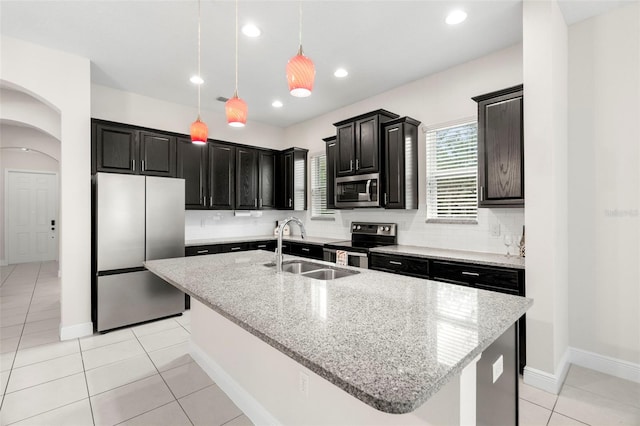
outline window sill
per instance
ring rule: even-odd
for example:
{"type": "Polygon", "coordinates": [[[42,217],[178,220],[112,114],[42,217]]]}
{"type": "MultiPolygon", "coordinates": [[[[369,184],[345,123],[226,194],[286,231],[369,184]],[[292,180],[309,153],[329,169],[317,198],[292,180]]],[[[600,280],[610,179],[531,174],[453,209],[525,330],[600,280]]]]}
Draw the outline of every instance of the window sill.
{"type": "Polygon", "coordinates": [[[478,221],[474,219],[426,219],[425,222],[426,223],[451,224],[473,225],[477,225],[478,221]]]}
{"type": "Polygon", "coordinates": [[[335,217],[331,216],[313,216],[309,219],[311,220],[326,221],[335,221],[335,217]]]}

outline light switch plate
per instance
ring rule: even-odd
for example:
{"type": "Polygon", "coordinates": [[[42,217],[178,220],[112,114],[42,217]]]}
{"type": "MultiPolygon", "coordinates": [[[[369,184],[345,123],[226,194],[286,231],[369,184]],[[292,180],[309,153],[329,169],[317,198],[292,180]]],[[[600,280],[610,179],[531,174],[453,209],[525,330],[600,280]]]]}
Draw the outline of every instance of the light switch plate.
{"type": "Polygon", "coordinates": [[[495,383],[502,374],[503,372],[503,357],[501,354],[500,356],[493,364],[493,383],[495,383]]]}

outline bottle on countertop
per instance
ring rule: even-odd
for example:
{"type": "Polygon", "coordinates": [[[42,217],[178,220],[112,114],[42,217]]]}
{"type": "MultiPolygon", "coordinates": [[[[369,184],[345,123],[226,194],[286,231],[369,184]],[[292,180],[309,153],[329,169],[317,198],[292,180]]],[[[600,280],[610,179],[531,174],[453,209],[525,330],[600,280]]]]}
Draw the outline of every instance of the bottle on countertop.
{"type": "Polygon", "coordinates": [[[525,257],[525,228],[523,224],[523,229],[521,238],[519,244],[519,253],[521,257],[525,257]]]}

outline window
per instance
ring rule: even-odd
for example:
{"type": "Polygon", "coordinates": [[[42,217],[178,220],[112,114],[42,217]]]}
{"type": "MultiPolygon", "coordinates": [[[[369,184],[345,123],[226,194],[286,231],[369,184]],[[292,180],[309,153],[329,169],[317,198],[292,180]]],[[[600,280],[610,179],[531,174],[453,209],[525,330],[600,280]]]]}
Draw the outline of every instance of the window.
{"type": "Polygon", "coordinates": [[[469,120],[428,129],[426,136],[427,156],[427,221],[438,221],[475,222],[477,218],[477,123],[469,120]]]}
{"type": "Polygon", "coordinates": [[[326,154],[320,154],[311,157],[311,211],[312,218],[319,219],[333,219],[334,215],[334,211],[327,208],[326,177],[326,154]]]}

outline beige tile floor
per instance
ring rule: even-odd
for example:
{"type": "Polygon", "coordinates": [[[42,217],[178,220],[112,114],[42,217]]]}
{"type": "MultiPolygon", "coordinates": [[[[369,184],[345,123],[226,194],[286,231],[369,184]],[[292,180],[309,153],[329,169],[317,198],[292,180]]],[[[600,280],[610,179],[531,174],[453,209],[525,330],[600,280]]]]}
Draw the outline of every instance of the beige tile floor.
{"type": "MultiPolygon", "coordinates": [[[[188,355],[189,314],[99,335],[62,342],[58,340],[60,290],[57,275],[57,262],[46,262],[0,267],[0,382],[2,393],[0,425],[58,425],[74,426],[95,425],[214,425],[239,426],[252,424],[249,420],[188,355]]],[[[590,425],[595,426],[624,425],[640,425],[640,385],[576,366],[572,366],[560,395],[554,395],[520,383],[520,426],[590,425]]]]}

